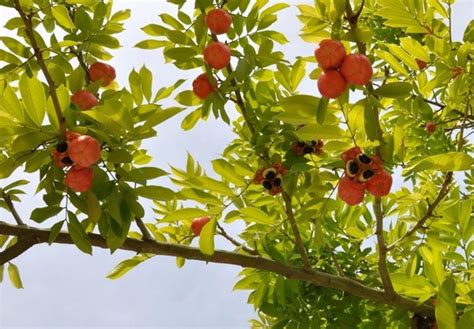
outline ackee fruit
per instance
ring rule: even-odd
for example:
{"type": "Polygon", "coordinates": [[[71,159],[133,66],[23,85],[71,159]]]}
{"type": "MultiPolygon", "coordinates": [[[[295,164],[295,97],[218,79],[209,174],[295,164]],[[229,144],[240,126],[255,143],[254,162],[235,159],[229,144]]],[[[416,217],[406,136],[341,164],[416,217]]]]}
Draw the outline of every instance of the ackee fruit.
{"type": "Polygon", "coordinates": [[[90,109],[98,104],[98,100],[93,93],[87,90],[79,90],[74,93],[71,98],[72,103],[73,103],[78,106],[80,110],[84,111],[90,109]]]}
{"type": "Polygon", "coordinates": [[[199,236],[203,227],[209,222],[211,218],[208,216],[204,217],[198,218],[193,219],[191,225],[191,229],[193,232],[195,236],[199,236]]]}
{"type": "Polygon", "coordinates": [[[320,42],[318,48],[316,48],[314,53],[320,67],[324,70],[338,69],[341,65],[346,56],[346,52],[344,47],[340,41],[329,39],[325,39],[320,42]]]}
{"type": "Polygon", "coordinates": [[[67,186],[74,192],[86,192],[91,187],[93,179],[93,168],[72,167],[67,173],[64,181],[67,186]]]}
{"type": "Polygon", "coordinates": [[[384,171],[379,171],[381,172],[376,173],[372,178],[367,181],[366,186],[368,192],[377,197],[381,197],[387,195],[390,191],[392,184],[393,180],[391,175],[384,171]]]}
{"type": "Polygon", "coordinates": [[[345,80],[349,83],[357,85],[366,85],[370,80],[373,74],[372,65],[370,61],[365,55],[361,54],[348,54],[345,58],[340,68],[340,71],[345,80]]]}
{"type": "Polygon", "coordinates": [[[333,70],[329,70],[322,73],[319,79],[317,84],[319,92],[323,97],[332,98],[336,98],[341,95],[346,91],[347,87],[346,81],[342,75],[337,71],[333,70]]]}
{"type": "Polygon", "coordinates": [[[200,75],[193,81],[193,93],[201,99],[204,99],[208,97],[213,91],[217,90],[217,86],[216,83],[212,84],[211,83],[206,73],[204,73],[200,75]]]}
{"type": "Polygon", "coordinates": [[[100,62],[96,62],[89,67],[88,72],[89,77],[91,81],[96,82],[94,81],[102,80],[102,86],[108,86],[116,78],[116,74],[115,70],[111,65],[104,63],[100,62]]]}
{"type": "Polygon", "coordinates": [[[75,164],[81,167],[90,167],[100,159],[100,146],[97,140],[90,136],[86,135],[83,135],[69,142],[68,148],[68,152],[69,156],[74,163],[75,164]]]}
{"type": "Polygon", "coordinates": [[[436,124],[432,121],[430,121],[426,123],[425,128],[426,132],[429,134],[430,134],[434,133],[436,129],[436,124]]]}
{"type": "Polygon", "coordinates": [[[225,10],[220,8],[216,8],[209,11],[206,16],[205,20],[206,24],[211,32],[216,35],[223,34],[227,33],[231,26],[232,22],[232,18],[230,14],[225,10]]]}
{"type": "Polygon", "coordinates": [[[352,179],[347,176],[343,176],[339,182],[338,191],[338,197],[349,205],[354,205],[359,204],[363,200],[365,192],[365,184],[362,184],[357,181],[352,179]]]}
{"type": "Polygon", "coordinates": [[[203,53],[205,62],[215,69],[221,69],[225,67],[230,63],[231,53],[230,47],[221,42],[212,42],[205,48],[203,53]]]}

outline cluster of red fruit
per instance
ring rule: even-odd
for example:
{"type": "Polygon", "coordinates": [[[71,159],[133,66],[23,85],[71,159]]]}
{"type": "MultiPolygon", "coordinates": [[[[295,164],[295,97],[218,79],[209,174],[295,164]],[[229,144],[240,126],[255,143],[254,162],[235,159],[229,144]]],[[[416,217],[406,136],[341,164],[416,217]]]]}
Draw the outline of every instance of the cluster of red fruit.
{"type": "Polygon", "coordinates": [[[322,140],[318,140],[316,141],[314,140],[307,143],[303,141],[296,141],[292,143],[292,149],[295,154],[299,156],[300,156],[313,153],[319,156],[322,152],[322,148],[324,144],[322,140]]]}
{"type": "Polygon", "coordinates": [[[193,232],[195,236],[199,236],[201,232],[203,227],[209,222],[211,218],[208,216],[204,217],[198,218],[193,219],[191,225],[191,229],[193,232]]]}
{"type": "Polygon", "coordinates": [[[374,196],[379,197],[387,195],[390,191],[392,184],[392,179],[391,175],[384,171],[381,160],[378,156],[374,156],[370,157],[362,153],[359,147],[354,147],[340,154],[345,166],[345,174],[340,181],[338,189],[338,196],[349,205],[355,205],[362,202],[366,190],[374,196]]]}
{"type": "Polygon", "coordinates": [[[64,180],[65,184],[75,192],[84,192],[88,190],[92,184],[93,178],[93,171],[91,167],[100,159],[100,146],[97,140],[92,137],[87,135],[83,135],[73,132],[68,132],[67,134],[66,141],[58,143],[52,153],[53,158],[56,165],[61,168],[69,168],[64,180]]]}
{"type": "MultiPolygon", "coordinates": [[[[217,41],[213,41],[208,44],[204,50],[203,54],[205,62],[212,68],[219,70],[225,67],[230,63],[231,53],[229,46],[224,43],[217,41]]],[[[220,8],[216,8],[209,11],[206,16],[205,21],[211,33],[215,35],[228,33],[231,26],[232,22],[232,16],[225,10],[220,8]]],[[[212,92],[217,90],[217,85],[215,81],[210,81],[207,74],[203,73],[196,78],[193,82],[193,91],[199,98],[204,99],[209,96],[212,92]]]]}
{"type": "Polygon", "coordinates": [[[336,40],[326,39],[320,42],[319,46],[315,51],[315,56],[319,65],[324,71],[321,75],[318,81],[318,89],[321,95],[328,98],[337,98],[347,90],[347,84],[366,85],[370,80],[373,74],[372,65],[369,59],[363,54],[347,54],[342,43],[336,40]]]}
{"type": "Polygon", "coordinates": [[[270,195],[277,195],[283,191],[282,184],[282,179],[284,175],[288,173],[288,169],[283,166],[282,164],[278,163],[274,163],[271,167],[263,168],[257,170],[255,175],[253,179],[253,184],[261,184],[267,190],[270,195]]]}
{"type": "MultiPolygon", "coordinates": [[[[116,73],[114,68],[106,63],[96,62],[89,67],[88,72],[89,79],[93,82],[97,81],[102,80],[102,86],[105,87],[111,84],[116,77],[116,73]]],[[[71,98],[72,103],[73,103],[82,111],[89,110],[98,104],[98,99],[93,93],[86,89],[82,89],[75,92],[71,98]]]]}

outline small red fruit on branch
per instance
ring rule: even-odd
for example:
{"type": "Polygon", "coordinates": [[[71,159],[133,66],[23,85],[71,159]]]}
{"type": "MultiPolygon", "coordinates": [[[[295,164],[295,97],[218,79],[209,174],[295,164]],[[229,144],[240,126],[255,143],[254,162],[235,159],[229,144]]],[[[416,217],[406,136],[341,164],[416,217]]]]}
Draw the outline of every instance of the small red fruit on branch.
{"type": "Polygon", "coordinates": [[[217,90],[217,83],[211,84],[206,73],[204,73],[200,75],[193,81],[193,93],[201,99],[204,99],[208,97],[212,92],[217,90]]]}
{"type": "Polygon", "coordinates": [[[74,163],[75,164],[81,167],[90,167],[100,159],[100,146],[97,140],[92,137],[87,135],[83,135],[69,142],[69,146],[68,150],[69,156],[74,163]]]}
{"type": "Polygon", "coordinates": [[[415,59],[416,62],[419,69],[422,70],[427,66],[427,63],[422,60],[418,59],[415,59]]]}
{"type": "Polygon", "coordinates": [[[230,47],[221,42],[212,42],[205,48],[203,53],[205,62],[215,69],[221,69],[225,67],[230,63],[231,53],[230,47]]]}
{"type": "Polygon", "coordinates": [[[67,173],[65,179],[65,183],[72,191],[77,192],[86,192],[91,187],[93,179],[93,168],[72,167],[67,173]]]}
{"type": "Polygon", "coordinates": [[[94,82],[100,80],[102,80],[102,86],[108,86],[116,78],[116,74],[115,70],[111,65],[104,63],[100,62],[96,62],[89,67],[88,73],[90,80],[94,82]]]}
{"type": "Polygon", "coordinates": [[[329,98],[336,98],[345,92],[347,88],[346,80],[344,78],[338,71],[332,70],[324,71],[319,78],[317,85],[319,91],[322,96],[329,98]]]}
{"type": "Polygon", "coordinates": [[[307,143],[303,141],[296,141],[292,143],[292,149],[295,154],[299,156],[312,153],[319,155],[322,153],[322,148],[324,145],[323,141],[319,140],[314,140],[308,143],[307,143]]]}
{"type": "Polygon", "coordinates": [[[345,175],[341,178],[338,189],[338,196],[349,205],[354,205],[362,202],[366,190],[373,195],[377,197],[381,197],[387,195],[390,191],[393,181],[391,175],[384,170],[380,158],[377,156],[370,157],[362,153],[359,147],[354,147],[340,154],[343,160],[345,168],[345,175]]]}
{"type": "Polygon", "coordinates": [[[227,33],[231,26],[232,22],[232,18],[230,14],[225,10],[220,8],[216,8],[209,11],[206,16],[205,20],[206,24],[211,32],[216,35],[223,34],[227,33]]]}
{"type": "Polygon", "coordinates": [[[288,169],[279,163],[275,163],[270,167],[259,169],[257,170],[253,180],[253,184],[261,184],[267,190],[270,195],[275,195],[280,193],[283,191],[282,184],[282,179],[284,175],[288,173],[288,169]]]}
{"type": "Polygon", "coordinates": [[[361,54],[348,54],[345,58],[340,68],[340,72],[348,83],[359,85],[366,85],[370,80],[373,74],[372,65],[370,61],[365,55],[361,54]]]}
{"type": "Polygon", "coordinates": [[[431,134],[435,132],[436,128],[436,124],[432,121],[428,121],[425,126],[425,129],[428,134],[431,134]]]}
{"type": "Polygon", "coordinates": [[[87,90],[80,90],[75,92],[71,98],[72,103],[73,103],[78,106],[80,110],[84,111],[90,109],[98,104],[98,100],[93,93],[87,90]]]}
{"type": "Polygon", "coordinates": [[[195,236],[199,236],[201,232],[203,227],[209,222],[211,218],[208,216],[204,217],[198,218],[193,219],[191,225],[191,229],[193,232],[195,236]]]}
{"type": "Polygon", "coordinates": [[[326,39],[320,42],[318,49],[317,47],[314,53],[320,67],[324,70],[337,70],[341,65],[343,61],[346,56],[346,52],[344,46],[338,40],[326,39]]]}

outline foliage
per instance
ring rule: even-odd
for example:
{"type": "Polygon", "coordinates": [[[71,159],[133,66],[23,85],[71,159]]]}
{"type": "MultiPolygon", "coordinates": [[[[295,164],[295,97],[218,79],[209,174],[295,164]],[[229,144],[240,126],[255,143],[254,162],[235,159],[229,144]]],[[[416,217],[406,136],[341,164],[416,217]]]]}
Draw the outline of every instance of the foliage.
{"type": "MultiPolygon", "coordinates": [[[[31,213],[31,221],[51,224],[48,242],[52,244],[66,227],[73,243],[83,252],[92,253],[91,232],[99,233],[111,252],[123,247],[126,238],[187,246],[194,240],[190,229],[191,219],[208,215],[213,218],[202,230],[198,244],[203,254],[213,261],[215,235],[222,235],[236,245],[236,254],[257,255],[287,267],[308,269],[305,262],[318,271],[353,280],[388,294],[386,304],[306,280],[296,280],[271,270],[250,265],[242,271],[234,289],[250,290],[249,301],[259,314],[252,322],[253,327],[290,328],[350,327],[371,328],[406,328],[415,317],[403,305],[390,302],[390,285],[397,294],[429,308],[434,302],[438,328],[470,328],[474,314],[474,288],[471,278],[474,247],[473,192],[474,182],[472,132],[474,125],[472,67],[474,34],[472,21],[466,29],[462,43],[451,39],[451,0],[369,0],[365,1],[315,0],[314,5],[298,4],[302,40],[315,44],[325,38],[341,39],[348,51],[365,53],[373,63],[374,77],[366,87],[353,86],[335,101],[297,92],[303,78],[317,79],[321,73],[311,53],[287,60],[281,46],[289,42],[284,34],[271,28],[288,4],[260,0],[196,1],[193,9],[182,0],[167,0],[176,5],[177,15],[160,13],[160,20],[143,26],[144,38],[136,47],[162,53],[168,63],[197,77],[196,68],[218,81],[218,90],[201,102],[183,79],[154,91],[154,73],[145,66],[128,74],[129,86],[111,85],[105,88],[90,81],[86,71],[90,63],[112,59],[110,51],[119,47],[124,21],[130,17],[130,10],[114,12],[112,2],[83,0],[2,0],[1,6],[15,7],[17,15],[8,20],[4,26],[18,35],[18,39],[2,36],[0,80],[0,135],[2,142],[0,160],[0,178],[6,178],[16,171],[40,174],[36,190],[45,202],[31,213]],[[180,126],[185,131],[212,115],[230,125],[236,137],[212,164],[213,173],[207,173],[189,153],[186,168],[157,168],[141,142],[156,136],[161,124],[181,112],[187,113],[180,126]],[[349,207],[334,194],[344,170],[340,154],[355,145],[381,157],[385,168],[405,183],[381,199],[367,195],[362,205],[349,207]],[[63,138],[64,129],[95,137],[101,144],[101,160],[94,168],[93,186],[87,193],[75,194],[63,183],[64,171],[55,165],[51,153],[63,138]],[[232,64],[222,71],[212,70],[201,57],[204,47],[217,37],[209,34],[204,20],[207,11],[221,5],[232,14],[232,29],[223,37],[232,49],[232,64]],[[290,171],[283,178],[283,194],[270,197],[260,185],[251,183],[257,170],[280,162],[290,171]],[[101,97],[98,107],[82,112],[70,101],[70,94],[85,88],[101,97]],[[290,148],[294,141],[324,140],[323,154],[298,156],[290,148]],[[143,199],[153,200],[156,219],[143,224],[143,199]],[[242,220],[246,227],[236,239],[226,233],[225,224],[242,220]],[[169,176],[175,188],[154,185],[154,178],[169,176]],[[432,120],[438,127],[431,135],[423,127],[432,120]],[[355,102],[349,99],[354,90],[361,95],[355,102]],[[141,233],[130,230],[136,220],[141,233]],[[422,70],[417,61],[427,64],[422,70]]],[[[31,182],[22,180],[3,187],[1,206],[14,214],[13,202],[19,202],[23,187],[31,182]]],[[[115,280],[154,254],[148,250],[120,263],[107,277],[115,280]]],[[[23,240],[5,233],[0,227],[0,246],[5,252],[23,240]]],[[[16,288],[23,287],[16,265],[8,264],[8,275],[16,288]]],[[[187,253],[177,257],[177,266],[184,266],[187,253]]]]}

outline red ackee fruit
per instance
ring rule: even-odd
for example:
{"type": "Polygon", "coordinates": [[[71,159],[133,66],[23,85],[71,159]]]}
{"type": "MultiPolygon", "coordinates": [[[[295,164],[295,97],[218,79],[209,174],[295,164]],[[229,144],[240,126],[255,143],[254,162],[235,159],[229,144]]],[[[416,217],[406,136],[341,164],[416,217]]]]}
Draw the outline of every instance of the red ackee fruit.
{"type": "Polygon", "coordinates": [[[284,175],[288,173],[288,169],[280,163],[275,163],[270,167],[263,168],[257,170],[253,179],[253,184],[261,184],[267,190],[270,195],[275,195],[280,193],[283,191],[282,184],[282,179],[284,175]]]}
{"type": "Polygon", "coordinates": [[[205,48],[203,53],[205,62],[215,69],[221,69],[227,66],[230,62],[231,55],[231,51],[229,47],[225,44],[221,42],[212,42],[205,48]]]}
{"type": "Polygon", "coordinates": [[[98,100],[95,96],[94,94],[87,90],[79,90],[74,93],[71,98],[72,103],[73,103],[78,106],[80,110],[84,111],[90,109],[98,104],[98,100]]]}
{"type": "Polygon", "coordinates": [[[377,197],[381,197],[387,195],[390,191],[393,181],[392,176],[384,171],[379,171],[369,180],[367,181],[366,186],[368,192],[377,197]]]}
{"type": "Polygon", "coordinates": [[[338,69],[341,65],[346,55],[345,49],[341,42],[335,40],[329,39],[325,39],[320,42],[318,48],[316,48],[314,53],[320,67],[324,70],[338,69]]]}
{"type": "Polygon", "coordinates": [[[418,59],[415,59],[416,62],[419,69],[422,70],[427,66],[427,63],[422,60],[418,59]]]}
{"type": "Polygon", "coordinates": [[[86,192],[91,187],[93,179],[93,168],[72,167],[66,175],[64,183],[73,191],[76,192],[86,192]]]}
{"type": "Polygon", "coordinates": [[[92,137],[87,135],[83,135],[69,142],[68,152],[69,156],[73,162],[77,165],[81,167],[90,167],[100,159],[100,146],[97,140],[92,137]]]}
{"type": "Polygon", "coordinates": [[[429,134],[431,134],[435,132],[436,128],[436,124],[434,122],[430,121],[426,123],[425,128],[426,132],[429,134]]]}
{"type": "Polygon", "coordinates": [[[116,78],[116,74],[115,70],[111,65],[104,63],[100,62],[96,62],[89,67],[88,72],[89,77],[91,81],[96,82],[94,81],[102,80],[102,86],[107,86],[116,78]]]}
{"type": "Polygon", "coordinates": [[[194,94],[198,96],[200,99],[204,99],[208,97],[212,92],[217,90],[217,83],[211,84],[206,73],[204,73],[200,75],[193,81],[193,90],[194,94]]]}
{"type": "Polygon", "coordinates": [[[223,34],[227,33],[231,26],[232,22],[232,18],[230,14],[225,10],[220,8],[216,8],[209,11],[206,16],[205,20],[206,24],[211,32],[216,35],[223,34]]]}
{"type": "Polygon", "coordinates": [[[363,200],[365,192],[365,184],[361,183],[346,176],[343,176],[339,182],[338,191],[338,197],[349,205],[354,205],[359,204],[363,200]]]}
{"type": "Polygon", "coordinates": [[[206,217],[196,218],[192,220],[191,227],[192,230],[195,236],[199,236],[203,227],[209,222],[211,218],[208,216],[206,217]]]}
{"type": "Polygon", "coordinates": [[[372,65],[370,61],[365,55],[361,54],[348,54],[345,58],[340,68],[340,72],[347,82],[348,83],[359,85],[366,85],[370,80],[373,74],[372,65]]]}
{"type": "Polygon", "coordinates": [[[318,89],[321,95],[328,98],[336,98],[345,92],[347,88],[346,82],[344,78],[338,71],[333,70],[329,70],[322,73],[317,83],[318,89]]]}

